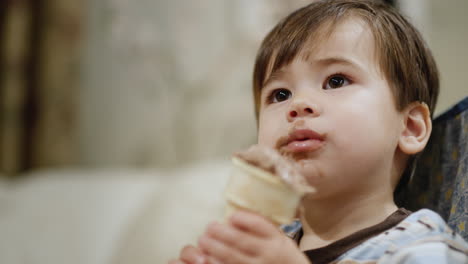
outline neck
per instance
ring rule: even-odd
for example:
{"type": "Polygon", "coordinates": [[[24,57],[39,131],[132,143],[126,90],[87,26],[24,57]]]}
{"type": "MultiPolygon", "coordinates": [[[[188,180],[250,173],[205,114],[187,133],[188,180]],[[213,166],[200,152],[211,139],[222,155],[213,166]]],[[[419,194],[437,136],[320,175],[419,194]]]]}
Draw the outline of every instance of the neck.
{"type": "Polygon", "coordinates": [[[351,195],[347,197],[341,197],[341,199],[316,199],[307,197],[304,199],[301,220],[303,227],[304,234],[299,245],[301,250],[305,250],[322,247],[362,229],[379,223],[383,221],[392,213],[398,209],[393,200],[393,194],[388,192],[375,195],[363,195],[359,196],[351,195]]]}

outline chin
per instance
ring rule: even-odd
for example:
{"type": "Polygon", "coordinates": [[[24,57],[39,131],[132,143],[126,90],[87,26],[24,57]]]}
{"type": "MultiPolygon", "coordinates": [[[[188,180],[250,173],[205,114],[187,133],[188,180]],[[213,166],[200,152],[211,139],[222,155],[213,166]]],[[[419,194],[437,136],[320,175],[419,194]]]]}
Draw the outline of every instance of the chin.
{"type": "Polygon", "coordinates": [[[299,166],[300,173],[302,174],[306,181],[309,185],[315,187],[323,180],[324,176],[324,174],[316,160],[304,159],[302,159],[297,162],[299,166]]]}

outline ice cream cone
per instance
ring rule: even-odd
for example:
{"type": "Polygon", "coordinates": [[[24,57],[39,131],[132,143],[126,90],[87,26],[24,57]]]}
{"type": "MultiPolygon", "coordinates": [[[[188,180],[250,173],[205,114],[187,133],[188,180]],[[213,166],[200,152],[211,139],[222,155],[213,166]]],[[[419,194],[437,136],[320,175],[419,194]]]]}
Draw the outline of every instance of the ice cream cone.
{"type": "Polygon", "coordinates": [[[249,210],[260,214],[268,218],[277,224],[283,224],[290,223],[294,218],[301,199],[302,195],[283,182],[280,178],[262,169],[256,167],[234,156],[232,159],[233,164],[233,168],[225,193],[226,201],[225,218],[229,217],[233,212],[239,209],[249,210]]]}

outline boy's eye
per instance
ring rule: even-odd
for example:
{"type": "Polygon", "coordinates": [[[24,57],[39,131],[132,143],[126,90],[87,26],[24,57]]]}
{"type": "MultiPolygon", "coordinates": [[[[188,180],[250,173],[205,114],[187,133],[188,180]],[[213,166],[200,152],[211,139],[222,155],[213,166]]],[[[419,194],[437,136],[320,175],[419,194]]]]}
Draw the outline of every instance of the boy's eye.
{"type": "Polygon", "coordinates": [[[350,81],[345,77],[341,75],[333,75],[327,79],[323,89],[334,89],[342,87],[350,84],[350,81]]]}
{"type": "Polygon", "coordinates": [[[291,93],[289,90],[285,89],[278,89],[274,91],[273,91],[269,97],[268,100],[269,102],[274,103],[281,102],[286,100],[290,98],[292,94],[291,93]]]}

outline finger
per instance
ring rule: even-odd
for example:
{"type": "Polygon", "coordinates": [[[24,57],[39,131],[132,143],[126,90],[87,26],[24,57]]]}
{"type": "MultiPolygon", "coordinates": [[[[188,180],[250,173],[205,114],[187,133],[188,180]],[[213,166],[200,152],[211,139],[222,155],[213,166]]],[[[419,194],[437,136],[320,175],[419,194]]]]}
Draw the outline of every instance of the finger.
{"type": "Polygon", "coordinates": [[[233,214],[230,218],[230,223],[234,226],[248,233],[250,233],[260,237],[267,238],[280,232],[279,230],[273,223],[262,216],[251,212],[239,210],[233,214]]]}
{"type": "Polygon", "coordinates": [[[258,245],[263,244],[263,239],[251,235],[229,225],[214,222],[209,225],[206,231],[206,235],[219,241],[227,245],[235,248],[250,256],[256,256],[258,252],[258,245]]]}
{"type": "Polygon", "coordinates": [[[215,263],[232,264],[237,264],[250,263],[247,256],[238,250],[230,247],[224,244],[217,240],[206,235],[203,235],[199,240],[198,244],[201,250],[211,257],[215,263]]]}
{"type": "Polygon", "coordinates": [[[172,260],[167,263],[169,264],[188,264],[184,262],[179,260],[172,260]]]}
{"type": "Polygon", "coordinates": [[[223,264],[222,262],[213,257],[209,256],[207,258],[207,264],[223,264]]]}
{"type": "Polygon", "coordinates": [[[180,255],[180,259],[188,264],[204,264],[206,260],[206,258],[200,249],[197,248],[191,245],[188,245],[183,248],[180,255]]]}

